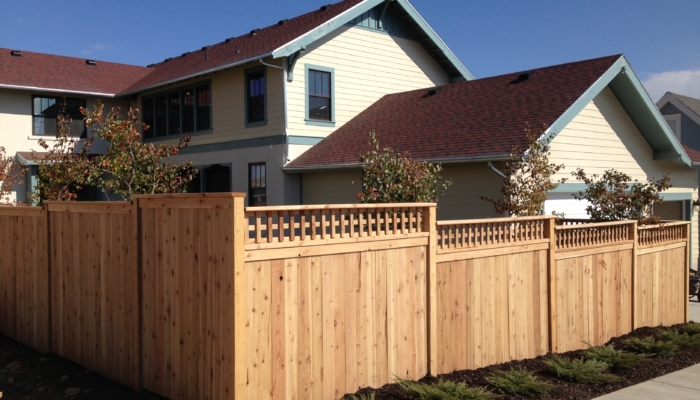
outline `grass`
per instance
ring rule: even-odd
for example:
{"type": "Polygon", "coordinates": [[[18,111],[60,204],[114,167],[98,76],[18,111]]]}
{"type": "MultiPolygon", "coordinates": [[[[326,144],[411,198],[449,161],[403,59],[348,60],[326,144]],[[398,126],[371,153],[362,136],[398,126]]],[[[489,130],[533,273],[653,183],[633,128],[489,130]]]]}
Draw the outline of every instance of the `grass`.
{"type": "Polygon", "coordinates": [[[678,346],[672,343],[654,339],[651,335],[644,338],[632,338],[624,341],[626,348],[638,354],[642,354],[666,357],[670,357],[674,355],[678,348],[678,346]]]}
{"type": "Polygon", "coordinates": [[[584,352],[584,358],[597,361],[603,362],[609,365],[612,370],[619,370],[631,368],[637,365],[644,357],[643,355],[617,350],[612,345],[602,346],[593,346],[589,345],[588,349],[584,352]]]}
{"type": "Polygon", "coordinates": [[[544,361],[549,367],[551,371],[561,378],[573,382],[598,384],[599,383],[605,383],[617,381],[619,378],[608,373],[609,364],[604,362],[595,360],[573,359],[568,359],[555,354],[548,359],[544,361]]]}
{"type": "Polygon", "coordinates": [[[450,381],[440,381],[434,385],[404,380],[398,380],[397,383],[412,399],[419,400],[483,400],[492,399],[497,396],[483,388],[476,388],[470,387],[463,383],[458,383],[450,381]]]}
{"type": "Polygon", "coordinates": [[[501,392],[505,394],[513,394],[528,397],[536,397],[546,393],[553,389],[555,386],[549,383],[540,381],[530,372],[522,368],[505,371],[499,371],[487,378],[487,381],[501,392]]]}
{"type": "Polygon", "coordinates": [[[695,348],[700,346],[700,335],[692,335],[688,333],[680,333],[675,330],[664,330],[659,333],[658,336],[663,342],[669,343],[678,347],[691,348],[695,348]]]}

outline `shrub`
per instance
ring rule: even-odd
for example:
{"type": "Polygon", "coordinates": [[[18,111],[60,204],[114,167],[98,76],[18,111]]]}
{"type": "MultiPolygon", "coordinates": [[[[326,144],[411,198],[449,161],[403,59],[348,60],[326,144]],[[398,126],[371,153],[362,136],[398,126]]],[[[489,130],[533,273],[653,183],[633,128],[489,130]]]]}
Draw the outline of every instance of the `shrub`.
{"type": "Polygon", "coordinates": [[[495,398],[495,395],[483,388],[472,388],[463,383],[457,383],[450,381],[439,381],[436,385],[432,385],[404,380],[398,380],[397,383],[412,399],[421,400],[483,400],[495,398]]]}
{"type": "Polygon", "coordinates": [[[354,395],[350,395],[346,397],[345,398],[349,400],[375,400],[375,395],[376,394],[372,393],[371,394],[367,396],[363,394],[359,395],[359,397],[354,395]]]}
{"type": "Polygon", "coordinates": [[[695,348],[700,346],[700,336],[695,335],[691,335],[687,333],[680,333],[675,330],[666,330],[659,333],[659,338],[664,342],[672,344],[678,347],[691,348],[695,348]]]}
{"type": "Polygon", "coordinates": [[[610,366],[604,362],[595,360],[573,359],[569,359],[556,355],[552,355],[550,359],[543,361],[549,366],[551,371],[555,373],[559,377],[572,382],[589,383],[597,384],[617,381],[619,378],[606,372],[610,366]]]}
{"type": "Polygon", "coordinates": [[[683,326],[683,330],[687,333],[691,335],[695,335],[700,334],[700,323],[697,323],[692,322],[688,323],[683,326]]]}
{"type": "Polygon", "coordinates": [[[499,371],[487,378],[488,382],[504,394],[511,394],[529,397],[535,397],[546,393],[554,388],[552,384],[538,380],[532,373],[522,368],[505,371],[499,371]]]}
{"type": "Polygon", "coordinates": [[[589,347],[584,354],[584,358],[591,360],[604,362],[609,365],[611,369],[618,370],[631,368],[637,365],[643,356],[638,354],[617,350],[611,345],[603,346],[593,346],[589,345],[589,347]]]}
{"type": "Polygon", "coordinates": [[[633,338],[629,339],[624,342],[627,349],[639,354],[643,354],[666,357],[674,356],[678,346],[672,343],[656,340],[651,336],[643,338],[633,338]]]}

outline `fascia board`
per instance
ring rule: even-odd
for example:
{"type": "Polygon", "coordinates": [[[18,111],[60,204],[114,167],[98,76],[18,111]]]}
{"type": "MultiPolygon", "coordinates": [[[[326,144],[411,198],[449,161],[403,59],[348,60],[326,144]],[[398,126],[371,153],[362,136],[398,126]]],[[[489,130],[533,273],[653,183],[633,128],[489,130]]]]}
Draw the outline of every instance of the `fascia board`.
{"type": "Polygon", "coordinates": [[[84,91],[80,91],[64,89],[52,88],[48,88],[28,86],[14,85],[0,84],[0,88],[4,89],[21,90],[25,90],[38,92],[57,93],[74,94],[78,95],[93,96],[113,98],[117,95],[110,93],[105,93],[84,91]]]}

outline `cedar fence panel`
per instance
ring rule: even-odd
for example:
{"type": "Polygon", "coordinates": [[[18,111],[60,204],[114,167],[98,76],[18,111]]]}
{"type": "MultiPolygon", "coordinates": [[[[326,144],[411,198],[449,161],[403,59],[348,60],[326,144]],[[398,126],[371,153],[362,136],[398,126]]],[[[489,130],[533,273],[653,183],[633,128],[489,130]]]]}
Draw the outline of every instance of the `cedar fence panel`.
{"type": "Polygon", "coordinates": [[[50,304],[47,223],[45,211],[37,207],[0,207],[0,331],[17,341],[43,352],[50,351],[50,304]]]}
{"type": "Polygon", "coordinates": [[[75,362],[118,382],[136,389],[140,389],[139,295],[137,221],[136,209],[132,204],[123,202],[68,203],[48,202],[46,206],[50,223],[51,269],[52,351],[61,356],[75,362]]]}

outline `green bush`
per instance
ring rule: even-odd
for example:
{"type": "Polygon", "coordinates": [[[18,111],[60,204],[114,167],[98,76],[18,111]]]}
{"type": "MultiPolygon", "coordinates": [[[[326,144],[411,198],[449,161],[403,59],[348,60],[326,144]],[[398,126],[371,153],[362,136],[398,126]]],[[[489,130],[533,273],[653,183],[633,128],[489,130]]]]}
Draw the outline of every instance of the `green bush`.
{"type": "Polygon", "coordinates": [[[488,382],[504,394],[513,394],[528,397],[535,397],[546,393],[554,388],[552,384],[538,380],[532,373],[522,368],[505,371],[499,371],[487,378],[488,382]]]}
{"type": "Polygon", "coordinates": [[[643,354],[666,357],[673,356],[678,348],[678,346],[672,343],[656,340],[651,336],[643,338],[635,338],[629,339],[624,342],[627,349],[639,354],[643,354]]]}
{"type": "Polygon", "coordinates": [[[572,382],[591,383],[604,383],[617,381],[619,378],[606,372],[610,366],[605,362],[593,360],[575,359],[571,360],[557,355],[552,355],[550,359],[544,361],[557,376],[561,378],[572,382]]]}
{"type": "Polygon", "coordinates": [[[666,330],[659,333],[659,338],[664,342],[672,344],[678,347],[691,348],[695,348],[700,346],[700,336],[696,335],[691,335],[687,333],[682,333],[682,334],[675,330],[666,330]]]}
{"type": "Polygon", "coordinates": [[[637,365],[644,356],[639,354],[616,350],[612,345],[602,346],[593,346],[589,345],[589,348],[585,351],[584,356],[585,359],[604,362],[609,365],[611,369],[618,370],[631,368],[637,365]]]}
{"type": "Polygon", "coordinates": [[[687,333],[691,335],[695,335],[700,334],[700,323],[697,323],[692,322],[688,323],[683,326],[683,330],[687,333]]]}
{"type": "Polygon", "coordinates": [[[397,383],[412,399],[421,400],[483,400],[492,399],[496,397],[495,395],[483,388],[472,388],[463,383],[457,383],[450,381],[439,381],[436,385],[432,385],[404,380],[398,380],[397,383]]]}
{"type": "Polygon", "coordinates": [[[354,395],[349,395],[349,396],[348,400],[373,400],[375,399],[375,395],[376,394],[372,393],[368,396],[364,395],[359,395],[359,397],[354,395]]]}

